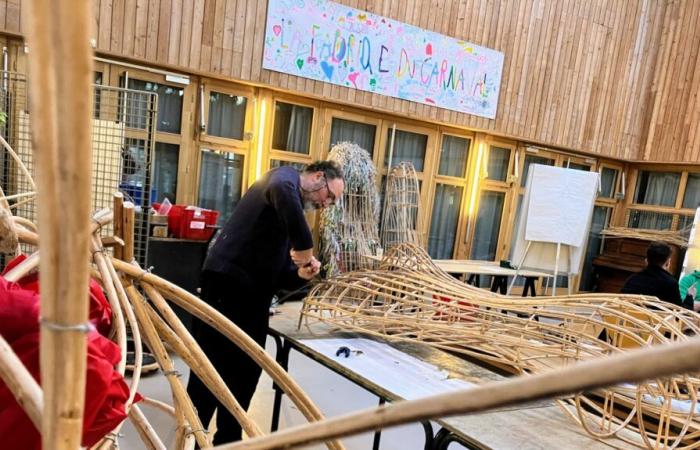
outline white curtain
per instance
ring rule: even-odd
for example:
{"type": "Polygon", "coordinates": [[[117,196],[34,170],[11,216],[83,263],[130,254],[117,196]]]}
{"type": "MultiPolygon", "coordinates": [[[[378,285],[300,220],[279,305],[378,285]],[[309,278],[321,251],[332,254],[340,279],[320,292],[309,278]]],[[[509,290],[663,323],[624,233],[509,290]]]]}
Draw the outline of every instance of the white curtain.
{"type": "Polygon", "coordinates": [[[682,207],[685,208],[695,209],[700,206],[700,174],[696,173],[689,173],[685,192],[682,207]]]}
{"type": "Polygon", "coordinates": [[[458,223],[460,206],[462,198],[463,187],[442,184],[437,184],[435,194],[428,243],[428,251],[431,257],[435,259],[451,259],[453,255],[458,223]]]}
{"type": "Polygon", "coordinates": [[[332,123],[330,144],[330,148],[340,142],[350,142],[356,144],[361,148],[367,151],[371,157],[373,154],[376,131],[376,126],[337,118],[333,118],[332,123]]]}
{"type": "Polygon", "coordinates": [[[635,195],[635,202],[639,204],[655,205],[670,206],[674,206],[679,187],[680,177],[680,173],[641,171],[638,178],[635,195]]]}
{"type": "MultiPolygon", "coordinates": [[[[392,167],[398,166],[402,162],[411,162],[417,172],[423,172],[424,164],[428,136],[426,135],[400,130],[396,130],[391,166],[392,167]]],[[[385,165],[388,166],[389,162],[389,156],[391,141],[392,129],[388,129],[385,159],[385,165]]]]}
{"type": "Polygon", "coordinates": [[[510,149],[495,147],[492,146],[489,151],[489,156],[487,169],[488,171],[488,178],[493,180],[506,181],[510,156],[510,149]]]}
{"type": "Polygon", "coordinates": [[[449,135],[443,135],[442,146],[440,156],[439,175],[452,176],[462,178],[465,176],[470,144],[470,139],[463,138],[449,135]]]}
{"type": "Polygon", "coordinates": [[[207,128],[207,134],[222,137],[240,140],[243,139],[244,124],[247,100],[245,97],[234,96],[215,92],[210,93],[209,108],[209,112],[207,128]]]}
{"type": "Polygon", "coordinates": [[[483,191],[480,196],[479,206],[471,252],[471,259],[480,260],[487,260],[491,261],[495,260],[505,196],[503,192],[487,191],[483,191]]]}

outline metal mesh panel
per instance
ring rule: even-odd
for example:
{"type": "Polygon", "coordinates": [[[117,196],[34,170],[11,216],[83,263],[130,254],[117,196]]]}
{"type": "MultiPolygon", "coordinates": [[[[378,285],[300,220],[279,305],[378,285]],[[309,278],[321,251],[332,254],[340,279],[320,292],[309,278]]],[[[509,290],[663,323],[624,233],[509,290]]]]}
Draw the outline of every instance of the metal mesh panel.
{"type": "MultiPolygon", "coordinates": [[[[122,191],[127,199],[134,203],[136,212],[135,223],[135,258],[143,267],[146,261],[151,195],[152,160],[154,149],[154,138],[157,110],[157,94],[153,93],[105,86],[94,85],[94,113],[92,127],[92,211],[112,207],[113,192],[122,191]]],[[[18,154],[34,178],[35,174],[31,143],[29,111],[26,78],[20,74],[3,72],[0,93],[0,105],[7,118],[2,134],[18,154]]],[[[0,185],[8,196],[34,191],[27,179],[6,152],[3,152],[0,185]]],[[[10,201],[16,214],[36,222],[36,202],[19,197],[10,201]]],[[[111,226],[102,232],[111,233],[111,226]]]]}

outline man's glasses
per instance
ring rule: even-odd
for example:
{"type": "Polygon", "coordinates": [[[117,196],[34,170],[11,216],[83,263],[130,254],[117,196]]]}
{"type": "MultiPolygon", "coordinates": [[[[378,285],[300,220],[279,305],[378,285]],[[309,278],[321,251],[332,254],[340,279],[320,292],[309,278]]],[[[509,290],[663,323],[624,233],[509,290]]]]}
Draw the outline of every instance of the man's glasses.
{"type": "Polygon", "coordinates": [[[328,198],[331,200],[330,205],[335,205],[337,199],[335,194],[330,190],[327,178],[325,173],[324,172],[323,179],[324,177],[325,186],[327,193],[328,198]]]}

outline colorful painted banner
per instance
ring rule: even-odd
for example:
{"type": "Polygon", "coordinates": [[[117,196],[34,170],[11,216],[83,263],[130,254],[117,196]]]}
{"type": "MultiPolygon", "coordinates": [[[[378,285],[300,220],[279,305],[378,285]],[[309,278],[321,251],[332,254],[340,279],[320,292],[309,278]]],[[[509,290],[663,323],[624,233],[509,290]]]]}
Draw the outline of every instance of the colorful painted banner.
{"type": "Polygon", "coordinates": [[[289,74],[489,118],[495,119],[504,57],[502,53],[383,17],[324,0],[269,0],[263,60],[263,68],[289,74]]]}

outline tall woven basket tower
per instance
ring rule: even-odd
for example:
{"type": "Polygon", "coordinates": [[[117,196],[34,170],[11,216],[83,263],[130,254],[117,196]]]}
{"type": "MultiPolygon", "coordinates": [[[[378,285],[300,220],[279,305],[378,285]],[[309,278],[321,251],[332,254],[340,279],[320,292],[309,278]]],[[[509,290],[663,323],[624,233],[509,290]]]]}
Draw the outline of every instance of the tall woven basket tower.
{"type": "Polygon", "coordinates": [[[350,142],[340,142],[331,149],[328,159],[339,163],[343,168],[345,187],[342,199],[338,204],[325,209],[321,214],[321,255],[324,263],[325,275],[329,277],[344,272],[371,267],[372,261],[364,256],[381,254],[378,229],[379,199],[376,184],[376,170],[367,151],[350,142]]]}
{"type": "Polygon", "coordinates": [[[381,230],[381,243],[386,251],[399,244],[405,243],[414,244],[420,247],[425,247],[424,235],[418,230],[422,230],[420,215],[420,188],[414,166],[409,162],[402,162],[392,169],[388,176],[384,204],[384,211],[381,230]]]}

